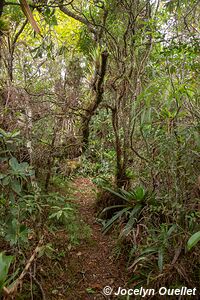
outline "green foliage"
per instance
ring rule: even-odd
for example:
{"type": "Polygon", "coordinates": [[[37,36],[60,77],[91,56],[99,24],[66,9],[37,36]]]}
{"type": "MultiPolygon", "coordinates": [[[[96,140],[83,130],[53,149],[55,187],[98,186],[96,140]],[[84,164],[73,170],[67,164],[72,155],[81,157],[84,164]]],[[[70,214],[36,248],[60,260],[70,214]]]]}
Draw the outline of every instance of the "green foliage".
{"type": "Polygon", "coordinates": [[[68,204],[69,205],[65,204],[67,205],[63,208],[57,206],[53,206],[50,208],[54,211],[49,217],[49,219],[55,219],[63,224],[67,224],[68,219],[71,217],[72,212],[74,212],[73,208],[68,204]]]}
{"type": "Polygon", "coordinates": [[[188,251],[192,249],[200,240],[200,231],[199,231],[195,233],[189,238],[189,240],[187,242],[187,249],[188,251]]]}
{"type": "Polygon", "coordinates": [[[0,32],[2,35],[8,33],[9,29],[9,23],[7,19],[1,17],[0,22],[0,32]]]}
{"type": "MultiPolygon", "coordinates": [[[[22,186],[23,182],[27,181],[28,177],[29,177],[34,174],[33,170],[30,168],[29,164],[25,162],[23,163],[18,163],[17,159],[13,156],[8,162],[10,168],[3,174],[0,174],[0,178],[2,187],[8,191],[12,190],[13,192],[19,196],[21,195],[22,191],[22,186]]],[[[13,194],[11,192],[10,197],[11,202],[13,198],[13,194]]]]}
{"type": "Polygon", "coordinates": [[[76,206],[74,203],[74,197],[64,197],[57,193],[50,193],[47,195],[43,195],[46,200],[46,204],[43,204],[46,209],[48,209],[48,220],[46,220],[50,230],[55,231],[60,230],[58,229],[64,228],[69,236],[70,245],[79,244],[80,240],[85,238],[89,238],[91,234],[91,230],[85,223],[80,220],[78,215],[76,211],[76,206]]]}
{"type": "Polygon", "coordinates": [[[8,279],[8,274],[9,268],[13,260],[13,256],[6,256],[5,253],[1,252],[0,255],[0,292],[1,292],[3,288],[6,284],[8,279]]]}
{"type": "MultiPolygon", "coordinates": [[[[105,208],[102,213],[113,209],[117,210],[108,221],[103,221],[105,233],[113,227],[113,226],[118,224],[119,232],[119,238],[118,245],[121,245],[117,252],[123,251],[123,241],[126,243],[126,247],[125,251],[129,253],[128,265],[128,269],[135,274],[132,278],[133,282],[137,281],[139,286],[144,285],[148,281],[150,285],[155,284],[157,273],[168,275],[167,266],[171,263],[170,259],[175,263],[181,253],[182,241],[185,240],[185,233],[182,227],[184,225],[180,219],[178,224],[176,214],[175,216],[174,223],[169,224],[169,216],[166,203],[161,207],[154,194],[149,194],[143,187],[139,186],[129,192],[122,189],[117,190],[117,191],[107,187],[105,189],[124,201],[124,204],[105,208]],[[170,258],[171,249],[175,249],[175,254],[170,258]]],[[[191,236],[187,243],[187,251],[191,250],[199,241],[199,232],[197,232],[191,236]]],[[[188,258],[183,256],[183,260],[188,258]]]]}
{"type": "MultiPolygon", "coordinates": [[[[157,255],[158,267],[160,272],[163,272],[164,264],[167,257],[167,252],[169,248],[170,244],[169,240],[172,234],[176,231],[176,227],[177,227],[175,224],[171,225],[171,226],[167,224],[161,224],[159,229],[150,229],[149,232],[151,234],[152,238],[152,243],[153,245],[149,247],[143,248],[139,257],[143,260],[143,259],[146,260],[149,255],[155,254],[157,255]]],[[[135,267],[136,262],[134,261],[132,265],[129,268],[131,269],[134,265],[135,267]]]]}
{"type": "Polygon", "coordinates": [[[94,46],[94,42],[91,36],[88,32],[87,28],[84,26],[83,25],[80,29],[79,36],[78,44],[77,45],[80,49],[80,50],[84,55],[89,56],[90,51],[94,46]]]}
{"type": "Polygon", "coordinates": [[[55,251],[51,243],[47,243],[47,244],[41,247],[39,253],[39,255],[37,256],[41,257],[45,255],[51,259],[53,255],[53,254],[55,251]]]}
{"type": "Polygon", "coordinates": [[[11,246],[18,244],[22,245],[28,241],[28,230],[24,224],[20,224],[18,220],[14,218],[12,218],[12,219],[8,221],[6,230],[5,231],[5,240],[9,242],[11,246]]]}
{"type": "Polygon", "coordinates": [[[19,163],[16,157],[12,156],[13,152],[18,144],[20,140],[19,135],[19,131],[15,131],[8,133],[1,129],[1,137],[0,135],[1,142],[0,146],[1,159],[1,163],[3,167],[2,173],[0,175],[1,199],[1,206],[0,210],[1,220],[1,235],[11,246],[16,245],[21,246],[26,244],[28,240],[28,235],[29,231],[27,227],[24,223],[27,216],[28,210],[30,214],[32,211],[30,208],[30,201],[29,203],[29,207],[27,207],[27,203],[28,199],[32,199],[31,200],[33,208],[34,203],[32,195],[27,195],[28,190],[24,188],[24,184],[29,182],[31,177],[34,173],[32,169],[27,162],[19,163]]]}
{"type": "Polygon", "coordinates": [[[147,197],[148,197],[148,193],[143,187],[139,186],[134,189],[135,190],[129,191],[127,191],[123,189],[119,189],[119,192],[117,192],[111,189],[107,188],[104,188],[107,190],[124,200],[130,203],[131,203],[135,200],[137,202],[142,202],[146,201],[147,197]]]}
{"type": "Polygon", "coordinates": [[[7,132],[0,128],[0,141],[1,149],[0,147],[1,160],[5,160],[7,158],[3,156],[11,152],[15,151],[16,146],[19,146],[20,142],[19,135],[20,135],[20,131],[16,130],[10,131],[12,132],[7,132]]]}
{"type": "MultiPolygon", "coordinates": [[[[8,133],[1,129],[1,141],[0,146],[1,160],[0,169],[1,167],[0,180],[1,195],[0,202],[0,238],[6,250],[15,255],[15,263],[12,275],[9,275],[9,268],[14,256],[7,256],[3,253],[0,254],[0,291],[5,285],[8,289],[10,283],[12,284],[20,268],[24,267],[26,260],[26,255],[29,250],[33,251],[31,247],[36,242],[38,237],[47,233],[51,234],[60,230],[65,231],[67,235],[68,243],[67,247],[68,251],[82,239],[86,239],[90,238],[91,230],[84,222],[79,220],[69,186],[69,182],[60,178],[54,177],[55,184],[54,188],[58,189],[60,193],[56,192],[44,193],[38,192],[33,188],[31,180],[35,174],[32,167],[26,162],[21,162],[14,156],[16,148],[21,142],[21,138],[18,131],[8,133]],[[65,196],[61,195],[62,190],[65,196]]],[[[44,256],[48,260],[58,259],[62,259],[65,254],[54,249],[54,244],[47,243],[42,245],[38,253],[38,257],[44,256]]]]}
{"type": "Polygon", "coordinates": [[[125,204],[112,206],[113,207],[108,207],[103,210],[101,214],[103,214],[107,211],[111,209],[120,209],[119,212],[115,213],[113,217],[108,221],[106,223],[104,227],[104,233],[111,229],[111,228],[115,223],[121,219],[123,220],[123,227],[122,231],[120,235],[128,235],[131,231],[137,222],[140,217],[140,216],[148,198],[148,193],[143,189],[145,188],[138,186],[140,187],[136,187],[133,191],[126,191],[122,189],[121,189],[117,192],[114,190],[107,187],[105,187],[105,189],[125,201],[125,204]]]}
{"type": "Polygon", "coordinates": [[[46,22],[47,23],[51,26],[59,25],[58,24],[57,19],[55,13],[55,9],[52,9],[48,7],[44,7],[43,10],[43,12],[42,12],[46,22]]]}
{"type": "MultiPolygon", "coordinates": [[[[106,1],[75,1],[65,7],[72,13],[65,14],[50,1],[33,11],[44,37],[35,39],[29,23],[20,34],[25,18],[19,5],[4,4],[0,26],[2,46],[1,56],[2,60],[1,89],[0,93],[1,109],[0,120],[5,130],[0,129],[0,235],[6,246],[18,253],[29,247],[29,240],[38,238],[43,230],[56,232],[64,228],[71,240],[78,241],[82,235],[83,223],[77,222],[76,207],[69,195],[68,184],[65,179],[54,175],[54,162],[62,159],[60,155],[56,156],[63,144],[70,145],[67,139],[73,137],[72,142],[81,145],[82,121],[86,120],[92,110],[92,117],[89,121],[89,147],[83,156],[83,167],[79,171],[79,176],[90,176],[99,189],[106,185],[106,191],[121,204],[105,208],[104,212],[115,212],[104,226],[105,232],[117,224],[122,248],[124,243],[129,259],[128,265],[133,275],[134,285],[151,286],[178,284],[197,284],[199,280],[199,250],[197,246],[199,242],[199,188],[196,182],[200,173],[199,164],[200,141],[199,136],[199,39],[198,35],[199,21],[199,8],[196,0],[138,1],[106,1]],[[39,194],[35,192],[32,181],[34,166],[38,176],[44,182],[51,167],[49,174],[53,188],[60,193],[39,194]],[[100,70],[102,49],[106,49],[109,54],[106,72],[100,91],[103,97],[99,100],[97,87],[101,77],[100,70]],[[20,158],[21,146],[26,147],[31,140],[32,146],[31,166],[20,158]],[[123,188],[113,189],[114,184],[123,188]],[[81,17],[73,19],[73,14],[81,17]],[[185,243],[187,251],[183,252],[185,243]],[[10,74],[13,70],[12,81],[10,74]]],[[[46,251],[51,258],[53,246],[47,244],[46,251]]],[[[69,156],[75,154],[72,150],[69,156]]]]}

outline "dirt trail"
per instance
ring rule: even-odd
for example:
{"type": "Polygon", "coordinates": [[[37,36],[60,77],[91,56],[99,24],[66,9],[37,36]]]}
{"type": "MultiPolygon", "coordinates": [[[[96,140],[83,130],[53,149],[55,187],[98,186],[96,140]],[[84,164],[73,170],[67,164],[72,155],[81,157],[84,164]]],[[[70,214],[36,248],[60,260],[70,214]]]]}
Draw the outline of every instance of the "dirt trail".
{"type": "MultiPolygon", "coordinates": [[[[74,180],[72,188],[75,201],[77,205],[80,218],[80,224],[85,224],[82,228],[80,244],[69,249],[68,248],[70,245],[66,230],[57,231],[48,236],[47,242],[52,243],[57,254],[54,259],[50,259],[43,257],[40,259],[37,271],[38,279],[40,280],[46,296],[46,300],[77,300],[116,299],[116,296],[105,296],[102,289],[106,286],[111,286],[116,292],[119,287],[124,287],[127,281],[125,269],[125,263],[114,258],[113,252],[115,248],[115,242],[112,235],[103,235],[102,230],[102,226],[96,222],[94,205],[95,201],[95,187],[89,179],[83,178],[79,178],[74,180]],[[85,231],[89,229],[90,234],[87,237],[85,231]]],[[[36,298],[38,300],[42,298],[36,298]]]]}
{"type": "Polygon", "coordinates": [[[71,291],[71,295],[70,299],[78,299],[82,300],[93,299],[115,299],[112,297],[108,297],[103,294],[103,288],[106,286],[110,286],[116,290],[120,286],[125,286],[125,272],[121,261],[114,260],[113,256],[114,242],[112,237],[108,235],[103,235],[101,226],[96,221],[94,207],[95,196],[93,190],[95,188],[89,179],[79,179],[74,180],[74,186],[77,191],[75,193],[78,205],[79,205],[79,213],[84,222],[89,225],[92,231],[91,241],[86,241],[77,247],[71,254],[72,261],[77,265],[79,271],[78,278],[71,291]]]}

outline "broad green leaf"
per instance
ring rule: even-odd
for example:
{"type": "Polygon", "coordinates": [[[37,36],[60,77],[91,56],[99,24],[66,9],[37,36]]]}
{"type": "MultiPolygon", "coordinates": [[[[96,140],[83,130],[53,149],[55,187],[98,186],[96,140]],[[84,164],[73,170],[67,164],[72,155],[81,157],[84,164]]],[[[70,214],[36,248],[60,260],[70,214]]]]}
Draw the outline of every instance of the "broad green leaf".
{"type": "Polygon", "coordinates": [[[200,231],[199,231],[195,233],[189,238],[189,239],[187,243],[187,250],[190,251],[200,240],[200,231]]]}
{"type": "Polygon", "coordinates": [[[145,254],[150,254],[157,253],[158,249],[155,247],[150,247],[146,248],[143,252],[142,250],[141,256],[145,254]]]}
{"type": "Polygon", "coordinates": [[[8,279],[5,281],[5,285],[8,289],[12,288],[12,287],[14,283],[14,281],[13,281],[19,273],[20,272],[20,268],[18,268],[14,273],[10,274],[8,279]]]}
{"type": "Polygon", "coordinates": [[[127,197],[124,197],[122,194],[115,191],[114,190],[107,187],[104,187],[104,189],[108,191],[117,196],[126,201],[128,201],[127,197]]]}
{"type": "Polygon", "coordinates": [[[3,178],[2,181],[2,185],[5,186],[9,184],[10,182],[10,178],[11,177],[7,176],[3,178]]]}
{"type": "Polygon", "coordinates": [[[177,227],[176,223],[175,225],[174,223],[170,228],[167,233],[168,238],[177,227]]]}
{"type": "Polygon", "coordinates": [[[7,278],[9,268],[11,263],[13,259],[13,256],[7,256],[3,253],[1,251],[0,256],[0,291],[4,286],[5,282],[7,278]]]}
{"type": "Polygon", "coordinates": [[[18,239],[17,239],[19,228],[19,224],[18,220],[14,218],[10,222],[9,220],[7,231],[6,229],[6,233],[5,240],[9,242],[11,246],[15,244],[16,244],[18,239]]]}
{"type": "Polygon", "coordinates": [[[14,138],[15,137],[19,136],[20,132],[21,131],[17,131],[13,130],[15,131],[11,132],[10,137],[14,138]]]}
{"type": "Polygon", "coordinates": [[[12,205],[15,203],[15,195],[13,191],[14,190],[10,190],[9,195],[9,200],[12,205]]]}
{"type": "Polygon", "coordinates": [[[111,206],[104,208],[102,212],[101,212],[99,216],[101,217],[105,212],[109,210],[115,208],[113,209],[117,208],[121,208],[126,206],[124,205],[114,205],[112,206],[111,206]]]}
{"type": "Polygon", "coordinates": [[[116,220],[123,216],[123,214],[124,214],[131,208],[127,207],[123,209],[114,215],[106,224],[103,230],[104,233],[106,233],[112,226],[116,220]]]}
{"type": "Polygon", "coordinates": [[[16,158],[14,157],[13,157],[9,160],[9,164],[13,171],[15,171],[15,172],[19,170],[20,169],[19,164],[16,158]]]}
{"type": "Polygon", "coordinates": [[[0,129],[0,135],[6,137],[7,137],[7,133],[1,128],[0,129]]]}
{"type": "Polygon", "coordinates": [[[54,213],[49,216],[49,219],[56,218],[57,216],[57,212],[54,213]]]}
{"type": "Polygon", "coordinates": [[[21,192],[21,186],[20,182],[16,179],[13,179],[11,182],[11,186],[12,190],[18,194],[19,196],[21,192]]]}
{"type": "Polygon", "coordinates": [[[0,180],[6,177],[8,175],[0,173],[0,180]]]}
{"type": "Polygon", "coordinates": [[[123,231],[123,234],[127,235],[133,227],[139,216],[143,207],[141,204],[137,204],[132,210],[129,216],[129,218],[128,222],[125,227],[123,231]]]}
{"type": "Polygon", "coordinates": [[[6,241],[10,242],[11,247],[19,242],[26,242],[28,238],[28,230],[24,224],[20,224],[18,220],[16,219],[14,219],[10,222],[9,222],[5,238],[6,240],[6,241]]]}
{"type": "Polygon", "coordinates": [[[144,188],[139,186],[139,187],[136,188],[134,192],[134,193],[136,200],[143,200],[146,194],[145,190],[144,189],[144,188]]]}

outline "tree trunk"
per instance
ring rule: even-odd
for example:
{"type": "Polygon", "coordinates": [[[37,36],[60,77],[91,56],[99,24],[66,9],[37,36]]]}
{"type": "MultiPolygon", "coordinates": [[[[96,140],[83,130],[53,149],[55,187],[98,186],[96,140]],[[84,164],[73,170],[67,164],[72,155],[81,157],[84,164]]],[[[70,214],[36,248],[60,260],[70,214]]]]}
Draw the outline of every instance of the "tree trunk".
{"type": "Polygon", "coordinates": [[[116,160],[116,186],[119,188],[125,187],[129,186],[129,181],[130,181],[126,174],[126,167],[127,165],[126,156],[124,155],[125,151],[123,151],[122,146],[119,135],[119,130],[118,117],[117,108],[113,109],[112,110],[112,123],[114,131],[115,139],[116,160]]]}
{"type": "Polygon", "coordinates": [[[103,85],[104,78],[106,73],[106,69],[107,63],[108,53],[107,51],[103,51],[101,55],[101,63],[98,70],[94,70],[96,75],[94,79],[93,85],[93,89],[95,93],[95,96],[94,100],[87,109],[85,116],[83,116],[82,125],[82,136],[83,152],[87,151],[89,140],[89,125],[92,117],[95,113],[100,103],[102,102],[104,90],[103,85]]]}

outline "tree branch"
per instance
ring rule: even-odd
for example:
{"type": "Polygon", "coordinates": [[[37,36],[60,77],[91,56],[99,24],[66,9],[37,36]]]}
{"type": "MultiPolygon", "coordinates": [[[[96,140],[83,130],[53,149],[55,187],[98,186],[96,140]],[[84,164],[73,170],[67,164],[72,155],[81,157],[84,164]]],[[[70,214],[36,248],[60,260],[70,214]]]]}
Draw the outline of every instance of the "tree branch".
{"type": "Polygon", "coordinates": [[[70,10],[65,6],[64,7],[61,3],[59,6],[59,8],[63,13],[76,20],[86,25],[91,32],[96,35],[97,33],[97,31],[91,23],[85,18],[81,16],[76,14],[70,10]]]}
{"type": "Polygon", "coordinates": [[[12,294],[13,298],[16,293],[18,288],[18,287],[22,282],[24,277],[27,273],[32,263],[36,258],[37,255],[40,250],[41,246],[43,242],[43,237],[42,237],[39,242],[32,255],[31,256],[22,272],[18,278],[10,288],[3,287],[3,291],[5,295],[6,296],[11,296],[12,294]]]}

